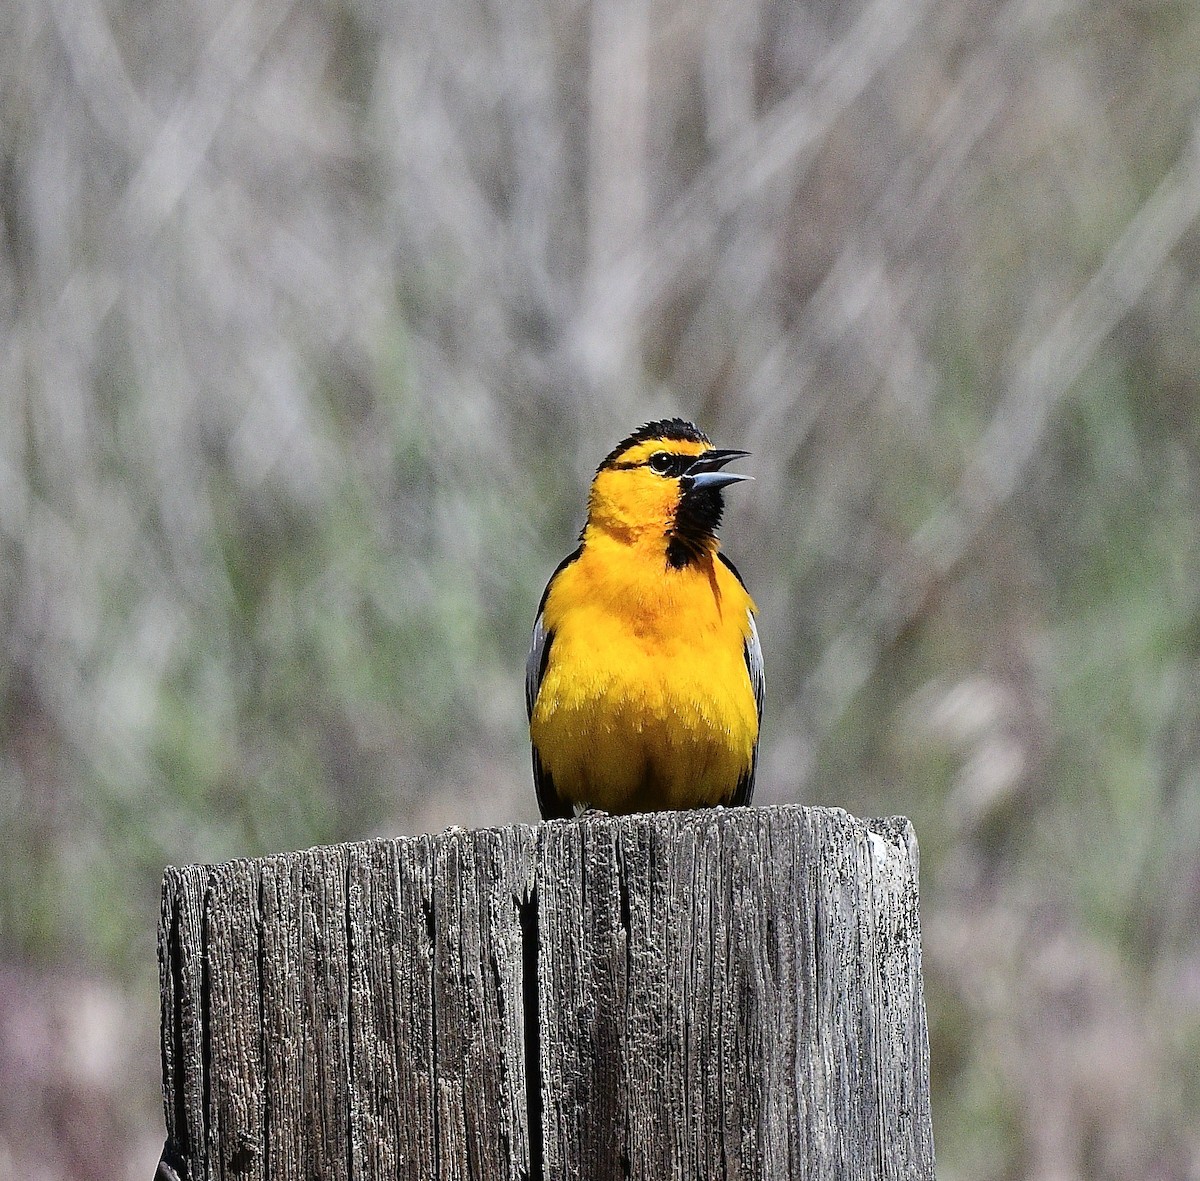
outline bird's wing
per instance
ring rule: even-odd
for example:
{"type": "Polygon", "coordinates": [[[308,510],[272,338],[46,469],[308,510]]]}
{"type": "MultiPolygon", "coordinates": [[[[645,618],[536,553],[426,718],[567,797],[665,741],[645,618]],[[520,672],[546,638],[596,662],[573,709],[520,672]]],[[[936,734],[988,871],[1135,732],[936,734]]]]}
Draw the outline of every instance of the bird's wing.
{"type": "MultiPolygon", "coordinates": [[[[753,611],[748,609],[749,633],[744,644],[744,657],[756,704],[758,719],[761,724],[765,691],[765,670],[762,650],[753,611]]],[[[757,766],[758,742],[756,738],[750,769],[739,780],[729,801],[732,806],[748,805],[752,800],[757,766]]],[[[724,554],[719,552],[718,557],[745,589],[745,584],[737,568],[724,554]]]]}
{"type": "MultiPolygon", "coordinates": [[[[555,578],[568,565],[579,557],[582,549],[577,549],[562,561],[553,573],[542,595],[533,629],[530,650],[526,661],[525,693],[527,717],[531,719],[540,686],[545,674],[554,637],[553,630],[547,628],[544,616],[544,608],[555,578]]],[[[558,796],[551,777],[542,765],[537,748],[532,746],[532,759],[535,789],[541,815],[545,819],[570,817],[574,814],[573,807],[558,796]]]]}
{"type": "Polygon", "coordinates": [[[534,707],[541,681],[544,675],[554,634],[547,630],[544,623],[544,615],[540,610],[533,626],[531,645],[527,658],[525,677],[525,698],[527,710],[527,718],[531,720],[534,707]]]}
{"type": "MultiPolygon", "coordinates": [[[[744,656],[756,704],[758,718],[761,725],[765,687],[765,674],[763,656],[753,612],[748,610],[749,634],[744,643],[744,656]]],[[[757,767],[758,741],[756,737],[750,768],[739,780],[729,802],[731,806],[746,806],[752,801],[757,767]]]]}
{"type": "Polygon", "coordinates": [[[765,670],[762,650],[753,612],[748,612],[749,633],[744,646],[744,655],[755,698],[758,718],[761,724],[765,692],[765,670]]]}

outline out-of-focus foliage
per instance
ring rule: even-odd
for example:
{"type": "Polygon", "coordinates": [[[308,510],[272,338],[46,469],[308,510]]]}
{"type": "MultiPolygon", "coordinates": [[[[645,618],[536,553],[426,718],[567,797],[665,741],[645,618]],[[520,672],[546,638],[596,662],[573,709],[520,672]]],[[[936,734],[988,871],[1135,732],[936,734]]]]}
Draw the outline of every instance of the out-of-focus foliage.
{"type": "Polygon", "coordinates": [[[370,835],[534,819],[519,682],[529,624],[544,578],[572,544],[591,467],[626,430],[663,412],[692,416],[723,444],[753,449],[757,484],[731,493],[725,540],[759,600],[769,686],[759,797],[911,815],[922,843],[925,953],[941,1178],[1184,1179],[1200,1171],[1200,388],[1200,8],[1191,3],[884,0],[850,3],[444,0],[436,5],[333,0],[9,0],[0,29],[0,1179],[148,1177],[158,1145],[154,927],[161,867],[370,835]]]}

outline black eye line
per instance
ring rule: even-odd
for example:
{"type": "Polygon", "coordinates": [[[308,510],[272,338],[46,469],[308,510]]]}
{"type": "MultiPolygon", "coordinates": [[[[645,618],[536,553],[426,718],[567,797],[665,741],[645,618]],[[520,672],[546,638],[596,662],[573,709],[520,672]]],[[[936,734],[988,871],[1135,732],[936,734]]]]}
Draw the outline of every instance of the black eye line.
{"type": "Polygon", "coordinates": [[[655,453],[642,461],[634,462],[616,462],[610,465],[611,470],[633,470],[639,468],[648,468],[656,474],[675,477],[683,475],[690,464],[697,456],[689,454],[681,454],[663,451],[655,453]],[[671,462],[661,471],[653,466],[651,461],[659,454],[670,457],[671,462]]]}
{"type": "Polygon", "coordinates": [[[667,451],[660,451],[653,454],[644,461],[644,465],[649,467],[655,474],[675,478],[682,476],[695,457],[690,455],[683,455],[667,451]],[[654,462],[660,456],[664,457],[661,466],[656,466],[654,462]]]}

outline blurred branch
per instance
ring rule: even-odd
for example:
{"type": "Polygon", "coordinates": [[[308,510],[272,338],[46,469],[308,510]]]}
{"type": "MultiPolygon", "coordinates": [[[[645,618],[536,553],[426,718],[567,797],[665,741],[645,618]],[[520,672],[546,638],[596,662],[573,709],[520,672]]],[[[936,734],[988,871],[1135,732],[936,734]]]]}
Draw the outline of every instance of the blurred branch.
{"type": "MultiPolygon", "coordinates": [[[[834,350],[851,356],[889,392],[891,400],[916,408],[933,400],[941,376],[925,348],[929,330],[920,320],[928,299],[931,243],[938,242],[937,224],[947,217],[947,198],[959,208],[970,207],[986,173],[976,151],[1003,119],[1028,78],[1037,43],[1052,15],[1035,0],[1014,0],[997,11],[990,22],[978,31],[975,50],[958,69],[956,81],[924,123],[924,143],[905,154],[886,180],[870,210],[855,217],[838,254],[791,324],[781,325],[775,340],[747,358],[745,376],[736,378],[740,403],[753,413],[740,434],[764,470],[756,495],[763,521],[795,512],[793,460],[821,423],[855,411],[845,406],[846,395],[862,383],[833,381],[823,360],[834,350]]],[[[806,735],[824,732],[813,720],[808,704],[816,691],[830,693],[827,681],[809,680],[798,696],[789,730],[806,735]]],[[[782,582],[759,594],[767,615],[786,614],[794,587],[782,582]]],[[[847,702],[871,670],[854,666],[851,684],[834,688],[847,702]]],[[[826,678],[841,674],[841,651],[821,673],[826,678]]]]}
{"type": "Polygon", "coordinates": [[[644,232],[648,107],[650,22],[647,0],[597,0],[593,3],[590,55],[588,217],[589,270],[603,272],[620,254],[637,251],[644,232]]]}
{"type": "MultiPolygon", "coordinates": [[[[279,0],[269,4],[241,0],[229,10],[207,46],[193,84],[152,136],[139,123],[145,106],[122,112],[132,134],[125,146],[136,149],[144,136],[148,146],[105,227],[99,234],[98,256],[110,264],[116,276],[97,271],[93,256],[82,257],[61,288],[46,319],[46,356],[56,355],[65,346],[80,352],[116,303],[135,268],[130,265],[129,246],[144,248],[162,229],[187,191],[236,101],[239,90],[251,76],[271,40],[294,6],[294,0],[279,0]]],[[[97,71],[91,65],[99,57],[109,66],[112,48],[105,39],[103,17],[65,15],[57,5],[54,14],[91,108],[111,109],[113,100],[92,84],[97,71]]],[[[11,380],[19,372],[21,335],[15,332],[4,351],[3,371],[11,380]]],[[[116,116],[110,112],[103,117],[103,125],[110,128],[116,116]]]]}
{"type": "Polygon", "coordinates": [[[685,193],[646,231],[645,240],[618,257],[594,285],[592,297],[583,305],[573,336],[584,356],[605,368],[613,363],[605,342],[625,337],[621,325],[636,324],[676,285],[682,272],[713,247],[726,216],[743,209],[776,183],[795,183],[840,115],[848,109],[909,39],[932,0],[876,0],[864,10],[850,30],[825,55],[806,86],[797,89],[706,165],[685,193]]]}
{"type": "MultiPolygon", "coordinates": [[[[627,257],[636,259],[644,244],[645,235],[650,23],[646,0],[594,0],[592,11],[588,137],[587,220],[586,232],[588,259],[584,301],[601,298],[606,278],[616,259],[627,257]]],[[[591,338],[590,343],[599,347],[599,354],[591,359],[590,369],[603,366],[620,373],[635,354],[639,326],[628,317],[612,320],[603,339],[591,338]]]]}
{"type": "Polygon", "coordinates": [[[269,4],[243,0],[229,9],[206,49],[193,88],[161,124],[154,142],[142,160],[121,201],[120,217],[129,236],[145,240],[157,233],[171,216],[203,163],[221,127],[235,105],[238,93],[251,77],[274,34],[281,27],[294,5],[294,0],[276,0],[269,4]]]}
{"type": "Polygon", "coordinates": [[[1042,440],[1053,410],[1081,376],[1106,338],[1140,299],[1169,256],[1200,213],[1200,123],[1183,154],[1131,220],[1090,280],[1026,357],[1013,358],[1005,392],[966,469],[954,500],[933,513],[910,539],[903,555],[886,570],[852,621],[829,646],[805,684],[796,713],[813,719],[822,733],[834,725],[904,627],[916,618],[931,588],[947,577],[997,510],[1013,495],[1042,440]]]}
{"type": "Polygon", "coordinates": [[[132,155],[143,150],[153,122],[153,116],[138,94],[128,74],[106,13],[101,5],[93,0],[51,0],[49,7],[56,27],[67,53],[75,81],[86,100],[92,115],[112,140],[132,155]]]}
{"type": "Polygon", "coordinates": [[[1030,20],[1043,11],[1035,0],[1005,5],[981,38],[983,47],[967,63],[953,89],[929,121],[930,148],[927,162],[906,157],[903,166],[895,171],[867,215],[856,221],[855,230],[804,306],[800,327],[781,332],[775,346],[766,352],[746,383],[744,403],[761,408],[747,436],[752,450],[770,455],[781,472],[803,443],[835,391],[831,385],[807,400],[801,396],[810,383],[821,347],[840,340],[875,309],[870,331],[858,332],[857,346],[870,350],[886,377],[893,378],[902,358],[920,355],[912,334],[904,322],[903,284],[892,281],[890,260],[909,253],[957,183],[959,200],[966,199],[960,184],[972,152],[1000,116],[1021,72],[1020,55],[1029,49],[1030,20]],[[778,397],[785,373],[790,398],[778,397]]]}

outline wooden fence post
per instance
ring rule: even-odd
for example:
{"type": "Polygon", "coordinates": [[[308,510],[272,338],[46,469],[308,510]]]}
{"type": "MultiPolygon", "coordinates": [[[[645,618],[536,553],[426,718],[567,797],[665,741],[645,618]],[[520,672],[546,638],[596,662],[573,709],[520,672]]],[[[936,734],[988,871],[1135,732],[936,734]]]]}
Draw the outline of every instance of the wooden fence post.
{"type": "Polygon", "coordinates": [[[859,821],[838,810],[786,807],[603,818],[379,841],[165,872],[160,940],[164,1096],[168,1141],[160,1177],[285,1181],[433,1178],[527,1181],[933,1178],[926,1025],[920,973],[916,842],[905,819],[859,821]]]}

